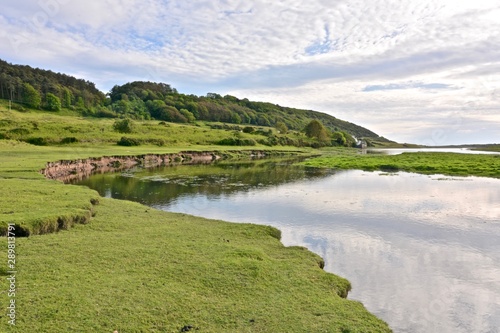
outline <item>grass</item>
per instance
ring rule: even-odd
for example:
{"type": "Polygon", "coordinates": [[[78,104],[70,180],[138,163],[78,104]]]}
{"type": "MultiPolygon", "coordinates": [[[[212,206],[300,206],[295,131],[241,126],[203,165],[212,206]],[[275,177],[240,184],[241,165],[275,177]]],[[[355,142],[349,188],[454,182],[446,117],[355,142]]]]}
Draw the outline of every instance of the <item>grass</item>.
{"type": "MultiPolygon", "coordinates": [[[[45,180],[39,172],[48,161],[67,160],[107,155],[136,155],[148,153],[169,153],[184,150],[217,150],[223,147],[210,146],[160,147],[156,146],[120,147],[112,144],[56,146],[38,147],[15,141],[0,140],[0,224],[14,223],[32,236],[16,238],[16,327],[9,325],[5,310],[0,313],[0,332],[15,332],[179,332],[190,327],[194,332],[390,332],[388,325],[371,314],[360,303],[343,298],[351,287],[347,280],[322,270],[323,259],[303,248],[283,246],[279,240],[280,232],[272,227],[244,224],[236,224],[159,211],[131,202],[100,198],[90,189],[45,180]],[[49,231],[60,232],[37,235],[49,231]]],[[[1,287],[1,303],[7,305],[9,284],[7,278],[7,238],[3,236],[0,240],[4,264],[0,265],[1,287]]]]}
{"type": "MultiPolygon", "coordinates": [[[[0,105],[0,138],[36,142],[40,145],[53,145],[74,141],[78,143],[87,145],[110,144],[116,144],[123,136],[137,139],[143,144],[162,146],[174,146],[210,145],[225,138],[232,138],[236,135],[232,131],[212,129],[207,125],[201,122],[194,124],[184,124],[168,123],[157,121],[135,121],[134,133],[120,133],[113,130],[114,119],[86,118],[72,115],[67,112],[55,113],[32,110],[28,112],[9,111],[0,105]]],[[[237,135],[243,138],[265,139],[265,136],[241,133],[237,135]]],[[[70,142],[70,146],[75,144],[70,142]]]]}
{"type": "Polygon", "coordinates": [[[479,145],[478,147],[474,148],[471,149],[473,150],[487,151],[496,152],[500,152],[500,144],[493,144],[489,145],[479,145]]]}
{"type": "Polygon", "coordinates": [[[23,141],[39,145],[65,145],[69,146],[90,145],[106,145],[115,144],[124,137],[137,141],[143,145],[170,146],[189,146],[212,145],[225,141],[227,145],[262,145],[257,142],[269,145],[287,144],[304,145],[312,144],[314,140],[308,138],[302,133],[291,131],[285,135],[279,133],[275,128],[251,125],[256,131],[250,134],[240,130],[248,125],[225,124],[199,121],[187,124],[171,123],[155,120],[133,120],[133,133],[120,133],[114,130],[113,125],[117,119],[83,117],[70,110],[64,109],[58,112],[51,112],[31,109],[27,109],[23,112],[8,109],[6,100],[0,100],[0,139],[5,139],[23,141]],[[273,134],[268,138],[267,133],[273,134]]]}
{"type": "MultiPolygon", "coordinates": [[[[214,146],[182,147],[161,147],[155,146],[123,147],[110,145],[94,146],[74,146],[70,147],[62,146],[34,146],[21,142],[0,140],[0,185],[2,189],[0,193],[0,235],[5,234],[8,223],[18,224],[18,234],[41,234],[67,228],[76,223],[87,223],[93,210],[91,202],[98,201],[98,194],[90,190],[47,180],[43,176],[39,171],[44,167],[48,161],[67,160],[74,160],[91,157],[139,155],[147,153],[162,154],[179,152],[185,150],[212,151],[224,151],[224,155],[236,158],[248,155],[235,151],[225,151],[228,147],[214,146]]],[[[283,148],[283,153],[297,153],[296,148],[291,147],[283,148]]],[[[269,154],[278,154],[278,151],[269,150],[269,154]]],[[[250,147],[239,148],[242,152],[250,147]]]]}
{"type": "Polygon", "coordinates": [[[63,229],[68,229],[76,223],[84,224],[89,222],[93,213],[93,207],[99,200],[99,194],[83,187],[71,186],[65,186],[61,183],[45,180],[5,179],[0,179],[2,190],[0,197],[2,204],[0,210],[0,235],[7,235],[7,224],[15,224],[17,236],[24,236],[49,233],[63,229]]]}
{"type": "MultiPolygon", "coordinates": [[[[87,225],[77,225],[70,230],[54,234],[17,239],[17,325],[13,332],[114,332],[180,332],[183,327],[191,326],[202,332],[389,332],[387,325],[367,312],[360,303],[342,298],[350,286],[346,280],[325,272],[320,267],[322,259],[301,247],[284,247],[278,240],[279,232],[274,228],[247,224],[241,225],[158,211],[134,203],[102,198],[92,222],[87,225]]],[[[0,326],[7,331],[6,318],[2,315],[0,326]]],[[[0,245],[6,248],[5,238],[0,245]]]]}
{"type": "Polygon", "coordinates": [[[426,174],[439,174],[455,176],[472,176],[500,178],[500,155],[463,154],[453,153],[427,152],[405,153],[398,155],[360,155],[351,153],[345,153],[336,151],[328,155],[314,158],[301,163],[304,165],[314,167],[323,167],[341,169],[357,169],[369,171],[381,170],[394,172],[401,171],[412,172],[426,174]]]}

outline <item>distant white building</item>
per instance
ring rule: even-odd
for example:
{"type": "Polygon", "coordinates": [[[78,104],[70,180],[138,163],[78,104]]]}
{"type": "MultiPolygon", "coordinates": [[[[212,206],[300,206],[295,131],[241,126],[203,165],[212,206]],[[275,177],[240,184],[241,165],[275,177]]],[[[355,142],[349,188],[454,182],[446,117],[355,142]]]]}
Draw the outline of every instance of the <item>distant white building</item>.
{"type": "Polygon", "coordinates": [[[356,141],[356,148],[364,149],[368,148],[366,147],[368,146],[366,141],[364,140],[359,139],[354,136],[353,137],[356,141]]]}

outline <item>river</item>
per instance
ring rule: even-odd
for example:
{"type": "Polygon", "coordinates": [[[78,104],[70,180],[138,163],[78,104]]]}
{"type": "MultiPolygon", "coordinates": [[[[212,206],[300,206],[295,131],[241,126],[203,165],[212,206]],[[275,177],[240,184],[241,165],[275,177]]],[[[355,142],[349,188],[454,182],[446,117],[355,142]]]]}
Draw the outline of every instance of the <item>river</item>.
{"type": "Polygon", "coordinates": [[[224,162],[209,165],[168,167],[148,170],[136,169],[123,173],[95,175],[79,183],[98,190],[102,196],[137,201],[159,209],[236,222],[250,222],[275,226],[282,231],[282,242],[286,245],[302,245],[322,256],[327,264],[324,269],[349,279],[354,287],[348,298],[361,301],[371,312],[388,322],[394,332],[424,332],[455,333],[459,332],[498,333],[500,325],[500,181],[492,178],[432,176],[401,172],[395,173],[321,170],[296,167],[285,161],[259,161],[238,163],[224,162]]]}

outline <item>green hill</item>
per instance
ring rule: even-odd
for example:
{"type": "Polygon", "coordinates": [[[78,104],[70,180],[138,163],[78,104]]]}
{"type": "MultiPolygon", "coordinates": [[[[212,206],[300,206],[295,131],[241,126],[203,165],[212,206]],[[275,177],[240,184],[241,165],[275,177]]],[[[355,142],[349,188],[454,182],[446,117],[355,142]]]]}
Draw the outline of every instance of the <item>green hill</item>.
{"type": "MultiPolygon", "coordinates": [[[[168,84],[138,81],[114,86],[109,93],[105,94],[97,89],[94,83],[63,74],[22,65],[13,65],[0,59],[0,98],[14,102],[17,109],[31,108],[57,112],[64,108],[75,111],[78,115],[103,118],[128,118],[140,120],[158,120],[179,123],[192,123],[199,121],[225,123],[241,126],[240,131],[246,126],[263,126],[279,128],[281,133],[289,131],[302,131],[307,124],[313,120],[319,120],[331,135],[336,132],[353,137],[379,141],[388,141],[368,129],[321,112],[285,107],[276,104],[239,99],[231,95],[222,96],[216,93],[209,93],[205,96],[201,96],[182,94],[168,84]]],[[[324,141],[321,145],[335,145],[335,141],[329,142],[324,141]]],[[[292,146],[301,144],[292,142],[292,146]]]]}

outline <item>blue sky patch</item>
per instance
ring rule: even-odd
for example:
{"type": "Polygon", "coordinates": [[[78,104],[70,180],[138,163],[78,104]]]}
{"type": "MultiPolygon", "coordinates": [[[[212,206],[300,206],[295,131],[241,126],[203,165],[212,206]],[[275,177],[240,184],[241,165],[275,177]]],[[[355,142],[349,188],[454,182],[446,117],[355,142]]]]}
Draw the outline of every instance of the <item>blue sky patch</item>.
{"type": "Polygon", "coordinates": [[[407,83],[403,83],[397,84],[393,83],[384,85],[368,85],[361,91],[366,92],[378,91],[393,90],[416,89],[434,90],[437,89],[451,89],[452,87],[451,85],[439,83],[429,83],[427,84],[419,82],[411,82],[407,83]]]}

